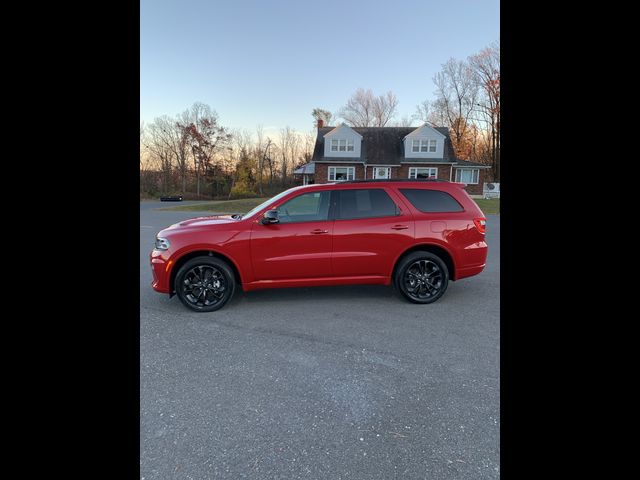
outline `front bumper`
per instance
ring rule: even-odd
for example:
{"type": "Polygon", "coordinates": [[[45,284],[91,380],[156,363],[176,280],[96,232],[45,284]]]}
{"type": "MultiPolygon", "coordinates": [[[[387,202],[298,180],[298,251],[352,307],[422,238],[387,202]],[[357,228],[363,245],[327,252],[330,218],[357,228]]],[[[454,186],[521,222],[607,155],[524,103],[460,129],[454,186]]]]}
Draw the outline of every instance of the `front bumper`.
{"type": "Polygon", "coordinates": [[[169,257],[166,251],[154,250],[150,253],[150,261],[153,278],[151,285],[154,290],[158,292],[170,294],[170,271],[173,261],[168,258],[169,257]]]}

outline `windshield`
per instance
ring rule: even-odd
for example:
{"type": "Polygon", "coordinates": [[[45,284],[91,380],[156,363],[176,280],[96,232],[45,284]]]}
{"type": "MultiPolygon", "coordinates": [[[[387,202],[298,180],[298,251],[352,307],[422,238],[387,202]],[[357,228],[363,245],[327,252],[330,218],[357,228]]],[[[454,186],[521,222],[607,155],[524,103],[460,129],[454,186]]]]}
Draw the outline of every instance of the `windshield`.
{"type": "Polygon", "coordinates": [[[290,192],[293,188],[284,191],[277,195],[263,202],[242,216],[241,219],[245,219],[250,217],[265,207],[270,203],[275,202],[283,197],[290,192]]]}

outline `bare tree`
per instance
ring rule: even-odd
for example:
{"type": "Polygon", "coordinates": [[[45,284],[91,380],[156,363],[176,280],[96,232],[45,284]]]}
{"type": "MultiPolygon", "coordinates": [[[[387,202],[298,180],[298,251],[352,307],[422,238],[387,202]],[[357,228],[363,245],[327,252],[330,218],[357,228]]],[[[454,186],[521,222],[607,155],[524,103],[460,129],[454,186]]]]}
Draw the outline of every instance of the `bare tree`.
{"type": "Polygon", "coordinates": [[[469,64],[475,76],[475,79],[481,90],[482,94],[478,100],[477,104],[478,110],[484,117],[489,126],[490,138],[489,148],[494,179],[499,182],[500,174],[500,51],[499,42],[495,43],[482,50],[477,54],[469,57],[469,64]]]}
{"type": "MultiPolygon", "coordinates": [[[[428,100],[424,100],[416,106],[416,111],[412,117],[413,120],[416,120],[422,123],[430,123],[430,114],[431,110],[430,107],[430,103],[428,100]]],[[[436,126],[438,125],[433,125],[436,126]]]]}
{"type": "Polygon", "coordinates": [[[314,119],[314,128],[318,125],[318,120],[322,120],[325,126],[330,126],[333,119],[333,114],[329,111],[324,109],[318,108],[314,108],[311,115],[314,119]]]}
{"type": "Polygon", "coordinates": [[[315,130],[303,135],[301,143],[301,153],[300,162],[303,164],[309,163],[311,161],[316,141],[316,134],[315,130]]]}
{"type": "Polygon", "coordinates": [[[258,190],[261,197],[264,196],[263,189],[263,182],[266,159],[266,154],[270,145],[270,140],[265,140],[264,135],[263,126],[259,125],[256,129],[256,141],[254,149],[254,154],[257,164],[257,178],[258,190]]]}
{"type": "Polygon", "coordinates": [[[141,172],[143,170],[145,165],[143,162],[143,158],[147,152],[147,148],[145,144],[145,126],[143,120],[140,124],[140,168],[141,172]]]}
{"type": "Polygon", "coordinates": [[[195,167],[197,183],[197,196],[200,197],[200,183],[202,177],[212,176],[215,177],[219,166],[214,163],[214,156],[220,149],[225,148],[231,139],[231,135],[226,132],[225,128],[219,125],[218,114],[207,105],[196,101],[191,108],[189,115],[191,121],[187,127],[189,143],[195,167]]]}
{"type": "Polygon", "coordinates": [[[432,115],[446,120],[446,126],[450,128],[453,134],[452,140],[457,153],[464,159],[468,146],[465,142],[472,115],[476,108],[478,92],[478,87],[473,70],[466,62],[451,59],[442,65],[442,70],[435,75],[433,79],[436,89],[436,101],[431,105],[434,107],[432,115]]]}
{"type": "Polygon", "coordinates": [[[167,115],[155,118],[153,123],[150,124],[147,130],[148,134],[147,142],[145,145],[149,152],[158,159],[162,173],[163,185],[163,189],[166,194],[172,188],[171,181],[172,169],[175,155],[172,143],[172,131],[173,122],[167,115]]]}
{"type": "Polygon", "coordinates": [[[415,120],[414,121],[414,116],[404,115],[400,118],[400,119],[394,122],[392,122],[392,126],[399,127],[411,127],[413,124],[415,120]]]}
{"type": "Polygon", "coordinates": [[[388,92],[375,98],[373,103],[374,117],[374,126],[383,127],[395,116],[398,104],[398,100],[396,96],[392,91],[388,91],[388,92]]]}
{"type": "Polygon", "coordinates": [[[286,127],[280,130],[280,133],[277,146],[280,154],[281,164],[281,176],[282,186],[286,186],[287,181],[297,157],[299,148],[299,137],[296,131],[287,125],[286,127]]]}
{"type": "Polygon", "coordinates": [[[383,127],[395,116],[397,108],[398,102],[396,95],[390,91],[385,94],[376,97],[373,93],[371,89],[366,90],[359,88],[350,98],[345,106],[340,110],[340,114],[345,121],[352,126],[359,127],[383,127]]]}

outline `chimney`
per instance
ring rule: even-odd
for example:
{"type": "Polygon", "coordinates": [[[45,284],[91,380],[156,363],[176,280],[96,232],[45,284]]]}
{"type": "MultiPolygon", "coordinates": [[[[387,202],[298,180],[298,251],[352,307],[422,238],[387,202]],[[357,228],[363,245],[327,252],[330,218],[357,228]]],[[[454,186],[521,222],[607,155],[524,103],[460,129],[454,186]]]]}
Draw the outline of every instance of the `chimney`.
{"type": "Polygon", "coordinates": [[[323,128],[324,124],[324,120],[320,118],[319,118],[317,122],[317,126],[318,130],[319,128],[323,128]]]}

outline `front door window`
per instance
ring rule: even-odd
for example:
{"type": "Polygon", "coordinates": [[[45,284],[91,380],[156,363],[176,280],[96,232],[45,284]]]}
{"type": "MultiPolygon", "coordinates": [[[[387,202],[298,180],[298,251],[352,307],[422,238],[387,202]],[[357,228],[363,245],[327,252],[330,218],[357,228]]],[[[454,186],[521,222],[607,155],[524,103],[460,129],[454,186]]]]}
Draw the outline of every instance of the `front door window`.
{"type": "Polygon", "coordinates": [[[374,167],[373,169],[374,175],[373,179],[388,179],[390,178],[390,174],[391,168],[389,167],[374,167]]]}

